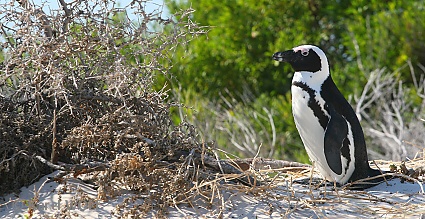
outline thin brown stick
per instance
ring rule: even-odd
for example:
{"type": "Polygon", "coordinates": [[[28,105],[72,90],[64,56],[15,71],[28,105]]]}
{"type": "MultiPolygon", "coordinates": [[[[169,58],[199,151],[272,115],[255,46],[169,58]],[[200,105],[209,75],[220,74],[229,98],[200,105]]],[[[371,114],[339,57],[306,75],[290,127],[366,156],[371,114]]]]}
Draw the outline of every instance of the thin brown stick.
{"type": "Polygon", "coordinates": [[[279,169],[289,167],[299,167],[303,168],[307,167],[311,167],[310,165],[297,162],[278,160],[263,158],[247,158],[243,159],[231,159],[231,163],[235,163],[244,171],[248,170],[251,164],[252,164],[254,169],[258,170],[279,169]]]}
{"type": "Polygon", "coordinates": [[[53,122],[52,120],[53,125],[52,130],[52,138],[53,136],[52,145],[52,149],[50,162],[54,164],[57,164],[58,160],[59,153],[58,152],[58,144],[56,135],[57,131],[56,126],[56,109],[55,107],[53,114],[53,122]]]}
{"type": "Polygon", "coordinates": [[[63,11],[64,9],[66,19],[65,19],[62,30],[63,30],[63,33],[67,33],[68,31],[68,25],[71,20],[71,12],[67,6],[67,3],[63,0],[59,0],[60,5],[61,4],[63,11]]]}

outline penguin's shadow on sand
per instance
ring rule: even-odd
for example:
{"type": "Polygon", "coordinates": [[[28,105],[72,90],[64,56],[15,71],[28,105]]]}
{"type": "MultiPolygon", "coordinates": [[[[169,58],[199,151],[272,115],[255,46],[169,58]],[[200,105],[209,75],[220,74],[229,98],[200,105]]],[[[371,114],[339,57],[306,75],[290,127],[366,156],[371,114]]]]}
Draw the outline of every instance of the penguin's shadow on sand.
{"type": "Polygon", "coordinates": [[[325,181],[319,177],[315,177],[311,178],[309,177],[293,180],[293,183],[300,184],[306,186],[311,186],[315,188],[321,188],[326,187],[329,189],[340,189],[357,191],[361,190],[371,194],[377,193],[381,194],[384,192],[391,194],[399,193],[402,194],[414,194],[425,195],[425,188],[424,183],[418,180],[415,182],[404,181],[398,178],[389,179],[369,188],[357,189],[354,187],[350,189],[346,187],[342,186],[337,183],[335,184],[331,182],[325,181]]]}

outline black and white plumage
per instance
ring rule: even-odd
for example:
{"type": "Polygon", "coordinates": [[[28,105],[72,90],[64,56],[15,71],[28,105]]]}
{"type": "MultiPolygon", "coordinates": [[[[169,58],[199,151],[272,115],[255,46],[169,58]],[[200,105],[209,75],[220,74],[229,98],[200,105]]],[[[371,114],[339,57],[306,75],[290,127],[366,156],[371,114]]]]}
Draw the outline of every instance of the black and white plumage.
{"type": "MultiPolygon", "coordinates": [[[[273,59],[282,62],[289,62],[295,71],[291,86],[293,114],[296,125],[302,140],[310,159],[326,180],[343,184],[349,182],[374,176],[381,175],[380,171],[370,168],[367,155],[366,146],[362,129],[355,112],[337,88],[332,79],[327,58],[325,54],[320,48],[310,45],[303,45],[284,52],[278,52],[273,55],[273,59]]],[[[367,185],[363,187],[371,187],[367,185]]]]}

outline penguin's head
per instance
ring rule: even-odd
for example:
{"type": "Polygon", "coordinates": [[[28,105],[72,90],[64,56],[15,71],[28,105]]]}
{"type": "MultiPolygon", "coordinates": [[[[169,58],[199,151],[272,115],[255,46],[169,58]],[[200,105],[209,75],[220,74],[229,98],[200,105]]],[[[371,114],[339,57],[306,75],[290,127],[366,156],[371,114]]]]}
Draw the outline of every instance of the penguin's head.
{"type": "Polygon", "coordinates": [[[328,61],[326,56],[324,52],[319,48],[315,46],[311,45],[301,45],[290,50],[282,52],[277,52],[273,55],[273,59],[280,62],[286,62],[290,63],[293,68],[296,72],[307,72],[311,73],[328,72],[329,67],[328,66],[328,61]]]}

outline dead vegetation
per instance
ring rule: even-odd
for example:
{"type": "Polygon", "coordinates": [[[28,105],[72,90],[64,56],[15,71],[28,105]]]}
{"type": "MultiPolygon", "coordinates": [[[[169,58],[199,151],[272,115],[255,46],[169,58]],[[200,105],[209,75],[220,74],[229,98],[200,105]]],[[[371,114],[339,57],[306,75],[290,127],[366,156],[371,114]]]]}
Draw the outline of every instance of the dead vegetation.
{"type": "Polygon", "coordinates": [[[356,107],[355,109],[358,116],[362,121],[365,134],[371,141],[370,149],[371,159],[384,159],[396,161],[401,161],[415,157],[418,152],[423,150],[425,143],[425,139],[423,133],[425,129],[424,125],[425,107],[425,82],[424,75],[425,67],[419,64],[419,68],[423,72],[415,72],[412,63],[408,62],[405,67],[409,68],[414,84],[413,88],[407,88],[397,76],[397,72],[390,73],[383,69],[378,69],[367,74],[368,81],[360,95],[355,97],[356,107]]]}
{"type": "MultiPolygon", "coordinates": [[[[176,152],[205,154],[200,143],[196,139],[196,132],[191,125],[184,123],[176,126],[171,123],[170,108],[177,104],[166,103],[167,90],[154,88],[156,74],[168,74],[169,59],[175,46],[186,42],[204,31],[188,20],[191,11],[182,11],[177,17],[161,18],[161,11],[145,12],[145,1],[134,1],[129,5],[119,8],[114,1],[102,1],[61,3],[61,9],[47,13],[39,6],[24,0],[1,4],[1,28],[5,41],[1,43],[4,56],[0,72],[0,145],[0,194],[18,190],[22,186],[30,184],[53,169],[75,172],[75,176],[86,172],[107,169],[115,179],[125,182],[127,186],[142,193],[153,189],[182,194],[191,187],[187,180],[188,172],[181,167],[186,167],[184,158],[177,157],[176,152]],[[136,13],[140,19],[132,22],[126,9],[136,13]],[[175,164],[164,164],[168,159],[175,159],[175,164]],[[164,31],[152,31],[152,24],[164,31]]],[[[103,188],[111,183],[112,178],[101,178],[103,188]]],[[[157,196],[168,200],[176,197],[172,196],[157,196]]],[[[191,168],[200,168],[198,163],[191,168]]]]}

